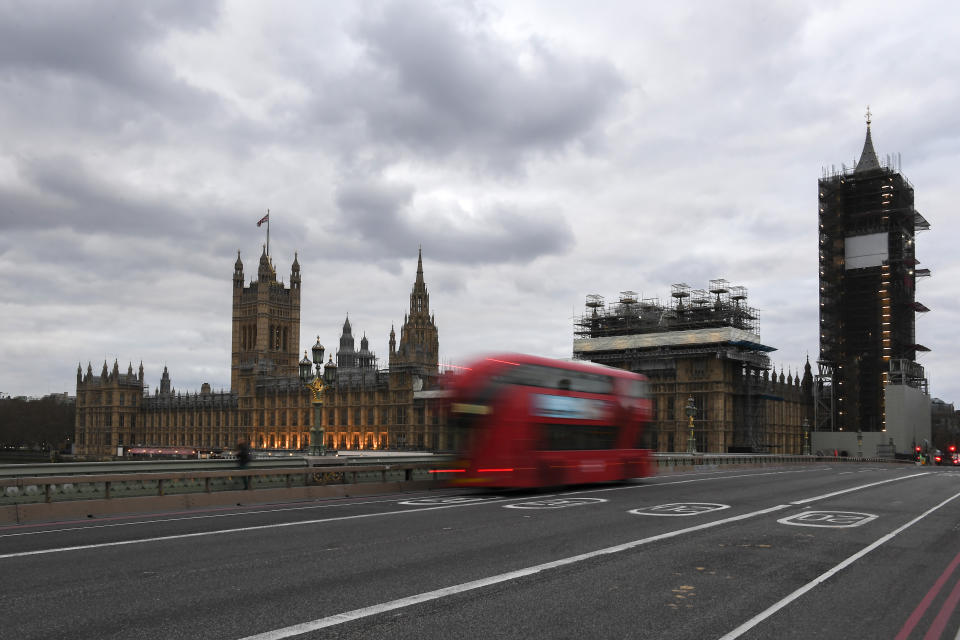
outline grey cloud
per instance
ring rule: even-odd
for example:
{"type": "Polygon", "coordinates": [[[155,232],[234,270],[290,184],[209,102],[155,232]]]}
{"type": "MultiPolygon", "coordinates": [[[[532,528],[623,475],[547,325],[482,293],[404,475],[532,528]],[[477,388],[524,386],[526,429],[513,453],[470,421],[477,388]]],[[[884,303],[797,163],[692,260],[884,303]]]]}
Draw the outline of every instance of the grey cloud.
{"type": "MultiPolygon", "coordinates": [[[[152,129],[155,137],[160,123],[150,121],[151,115],[158,112],[179,120],[196,120],[222,111],[220,103],[213,93],[188,86],[156,53],[164,37],[173,30],[193,30],[213,26],[217,13],[217,5],[203,2],[174,2],[142,3],[118,1],[59,3],[36,2],[0,4],[0,63],[12,100],[28,100],[37,106],[34,116],[61,127],[64,121],[105,131],[134,126],[144,133],[152,129]],[[59,95],[56,101],[48,100],[52,95],[59,95]]],[[[14,114],[23,109],[9,109],[14,114]]]]}
{"type": "Polygon", "coordinates": [[[408,256],[412,246],[429,245],[432,258],[447,262],[464,264],[527,263],[543,255],[561,254],[573,248],[574,240],[569,224],[560,212],[554,210],[525,208],[511,203],[499,203],[472,214],[453,208],[447,211],[412,212],[414,190],[411,186],[382,182],[344,184],[337,192],[336,201],[341,213],[338,223],[341,231],[367,246],[357,255],[355,246],[350,248],[353,257],[376,255],[386,258],[408,256]]]}
{"type": "MultiPolygon", "coordinates": [[[[210,248],[212,241],[219,251],[228,251],[238,243],[249,241],[249,227],[256,221],[254,213],[247,211],[233,211],[220,206],[205,204],[202,208],[188,200],[168,201],[145,195],[104,175],[97,174],[80,159],[69,155],[21,160],[18,165],[19,173],[30,189],[0,188],[0,226],[9,230],[69,228],[85,235],[98,234],[174,239],[181,247],[210,248]]],[[[302,237],[304,233],[302,224],[288,222],[290,237],[302,237]]]]}
{"type": "Polygon", "coordinates": [[[358,110],[373,136],[420,154],[462,154],[472,163],[513,167],[528,153],[561,149],[585,137],[626,89],[618,71],[608,62],[558,51],[554,45],[533,39],[516,44],[497,36],[481,16],[467,10],[422,3],[393,2],[359,20],[355,33],[367,53],[348,91],[350,108],[358,110]]]}
{"type": "Polygon", "coordinates": [[[195,28],[211,26],[216,15],[216,6],[208,3],[187,1],[150,3],[140,3],[117,0],[113,2],[51,2],[7,3],[0,7],[0,66],[7,68],[26,68],[95,77],[109,84],[139,83],[136,74],[142,70],[136,67],[142,57],[141,47],[150,42],[160,40],[170,28],[195,28]]]}

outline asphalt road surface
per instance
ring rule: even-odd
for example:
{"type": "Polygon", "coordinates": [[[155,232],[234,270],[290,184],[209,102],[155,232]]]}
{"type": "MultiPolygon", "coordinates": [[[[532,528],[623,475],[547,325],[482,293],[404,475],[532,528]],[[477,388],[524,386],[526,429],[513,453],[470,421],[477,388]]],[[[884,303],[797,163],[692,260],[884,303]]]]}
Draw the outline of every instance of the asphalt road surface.
{"type": "Polygon", "coordinates": [[[369,638],[458,640],[464,638],[841,638],[960,639],[960,471],[938,467],[822,465],[744,470],[715,469],[646,479],[624,484],[524,492],[477,493],[447,490],[52,523],[0,527],[0,639],[219,638],[369,638]]]}

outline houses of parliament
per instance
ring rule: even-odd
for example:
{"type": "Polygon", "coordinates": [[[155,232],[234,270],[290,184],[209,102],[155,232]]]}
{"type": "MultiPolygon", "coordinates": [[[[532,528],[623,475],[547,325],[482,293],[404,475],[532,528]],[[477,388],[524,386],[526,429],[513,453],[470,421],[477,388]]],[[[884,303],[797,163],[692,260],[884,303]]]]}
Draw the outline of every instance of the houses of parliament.
{"type": "Polygon", "coordinates": [[[447,448],[438,385],[438,332],[429,308],[429,296],[423,276],[422,253],[418,255],[416,276],[398,342],[395,328],[390,331],[388,368],[380,369],[364,335],[358,351],[349,318],[345,319],[337,353],[323,366],[324,347],[318,341],[313,347],[313,361],[300,355],[301,268],[295,255],[287,285],[279,281],[272,261],[265,248],[260,257],[256,278],[246,285],[239,251],[234,267],[232,293],[231,390],[216,392],[205,382],[199,391],[183,392],[174,389],[166,366],[153,393],[147,387],[142,363],[135,374],[131,363],[124,374],[115,360],[111,370],[105,361],[98,375],[89,363],[85,371],[78,365],[75,434],[75,454],[95,460],[130,452],[211,451],[231,449],[242,439],[258,449],[303,450],[310,444],[310,427],[320,426],[325,447],[344,449],[415,449],[438,450],[447,448]]]}

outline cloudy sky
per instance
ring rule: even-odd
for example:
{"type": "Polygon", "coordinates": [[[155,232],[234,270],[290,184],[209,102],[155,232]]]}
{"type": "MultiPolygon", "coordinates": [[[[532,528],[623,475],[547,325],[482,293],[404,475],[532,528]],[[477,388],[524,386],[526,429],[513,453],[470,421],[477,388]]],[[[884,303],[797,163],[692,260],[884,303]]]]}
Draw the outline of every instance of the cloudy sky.
{"type": "Polygon", "coordinates": [[[933,310],[917,320],[917,340],[933,350],[922,358],[934,396],[960,403],[956,241],[960,233],[951,187],[960,159],[960,13],[953,2],[521,2],[126,2],[5,1],[0,10],[0,393],[15,395],[75,391],[76,363],[143,362],[151,388],[168,365],[176,388],[229,387],[231,276],[238,248],[250,278],[266,238],[255,222],[271,209],[271,257],[286,282],[295,251],[303,272],[302,346],[336,343],[345,314],[383,357],[391,324],[402,324],[420,245],[444,363],[460,364],[477,352],[504,349],[569,358],[573,320],[593,292],[614,300],[623,289],[667,301],[673,282],[705,288],[712,277],[747,287],[776,367],[795,371],[817,353],[817,181],[824,167],[854,164],[864,143],[866,105],[873,113],[873,139],[879,155],[898,154],[931,230],[918,237],[918,258],[934,274],[920,283],[917,298],[933,310]]]}

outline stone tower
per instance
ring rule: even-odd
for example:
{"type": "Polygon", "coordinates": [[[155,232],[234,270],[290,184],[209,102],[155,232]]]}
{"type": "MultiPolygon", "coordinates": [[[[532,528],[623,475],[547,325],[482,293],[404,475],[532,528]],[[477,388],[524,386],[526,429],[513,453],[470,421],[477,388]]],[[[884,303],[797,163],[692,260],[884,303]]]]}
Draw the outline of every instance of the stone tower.
{"type": "Polygon", "coordinates": [[[293,377],[298,376],[301,285],[300,266],[296,256],[292,264],[289,287],[278,281],[273,265],[264,248],[260,258],[256,280],[245,287],[242,261],[238,252],[233,279],[231,390],[243,397],[253,393],[251,379],[258,376],[293,377]]]}
{"type": "Polygon", "coordinates": [[[819,215],[820,342],[817,413],[817,430],[884,431],[887,425],[886,391],[895,373],[914,386],[925,386],[923,370],[916,362],[917,353],[927,349],[916,342],[914,313],[928,310],[915,299],[917,279],[930,273],[928,269],[918,267],[915,240],[916,233],[930,226],[914,207],[914,188],[889,159],[881,165],[873,146],[868,109],[866,136],[857,166],[825,175],[818,181],[819,215]]]}
{"type": "Polygon", "coordinates": [[[439,352],[438,332],[429,308],[429,296],[423,276],[422,251],[419,251],[416,278],[410,297],[410,309],[401,328],[399,345],[395,346],[395,335],[392,328],[391,332],[389,360],[391,369],[398,367],[412,368],[421,374],[430,376],[437,375],[439,352]]]}

